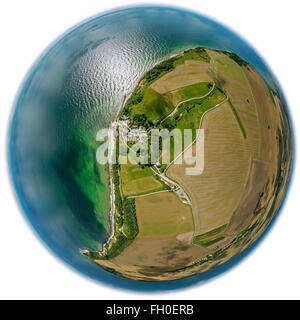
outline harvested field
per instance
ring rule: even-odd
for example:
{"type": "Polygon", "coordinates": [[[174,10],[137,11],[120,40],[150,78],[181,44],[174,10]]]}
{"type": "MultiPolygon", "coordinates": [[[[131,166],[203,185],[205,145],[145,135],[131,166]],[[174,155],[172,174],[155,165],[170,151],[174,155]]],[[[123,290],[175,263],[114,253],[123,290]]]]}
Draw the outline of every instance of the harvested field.
{"type": "MultiPolygon", "coordinates": [[[[243,126],[247,137],[247,142],[254,158],[259,158],[260,148],[260,135],[259,124],[255,101],[253,97],[252,91],[244,72],[247,68],[242,68],[233,60],[223,53],[209,52],[214,58],[213,77],[217,85],[226,92],[238,114],[238,115],[243,126]]],[[[267,92],[268,88],[266,88],[267,92]]]]}
{"type": "Polygon", "coordinates": [[[284,145],[287,146],[291,145],[289,128],[288,128],[286,116],[282,111],[279,100],[277,96],[271,96],[271,93],[267,85],[261,76],[250,66],[250,70],[244,69],[244,72],[252,89],[253,95],[256,103],[258,116],[260,127],[261,144],[260,151],[260,159],[268,163],[269,163],[266,186],[264,190],[264,194],[261,199],[260,206],[262,212],[267,214],[272,206],[281,202],[288,177],[288,175],[285,175],[285,180],[280,183],[280,192],[277,191],[278,195],[275,194],[278,182],[278,173],[280,169],[283,172],[290,170],[291,162],[291,158],[286,158],[287,153],[282,149],[284,145]]]}
{"type": "MultiPolygon", "coordinates": [[[[172,65],[168,62],[150,73],[147,89],[143,87],[144,79],[140,88],[143,92],[136,93],[128,115],[145,115],[150,125],[172,113],[163,124],[170,128],[179,127],[180,129],[201,127],[204,131],[204,147],[197,151],[204,160],[204,169],[201,175],[187,175],[187,169],[192,167],[186,163],[170,165],[165,174],[179,184],[177,197],[174,192],[163,190],[167,187],[154,178],[149,168],[142,169],[134,165],[121,169],[121,187],[125,196],[136,196],[135,191],[139,192],[134,201],[139,232],[129,245],[122,252],[108,260],[101,259],[101,255],[93,254],[93,262],[131,279],[153,281],[172,280],[203,272],[223,263],[245,249],[259,237],[274,216],[281,202],[289,176],[291,161],[291,139],[289,123],[284,108],[284,103],[252,67],[233,54],[228,54],[206,49],[203,54],[209,53],[211,59],[204,56],[200,57],[193,51],[179,59],[172,65]],[[173,108],[180,101],[203,94],[214,85],[223,94],[227,94],[227,99],[221,103],[221,96],[206,107],[205,101],[190,101],[184,103],[173,112],[173,108]],[[178,197],[179,191],[191,206],[180,201],[178,197]],[[164,192],[147,194],[161,189],[164,192]],[[189,59],[203,59],[208,62],[189,59]],[[160,185],[157,189],[153,182],[160,185]]],[[[190,158],[196,154],[196,147],[194,143],[189,149],[192,153],[190,158]]],[[[137,118],[135,125],[139,125],[144,121],[142,117],[137,118]]]]}
{"type": "MultiPolygon", "coordinates": [[[[167,175],[178,182],[189,195],[193,205],[193,211],[195,226],[195,235],[199,235],[221,226],[229,222],[233,213],[236,209],[243,194],[247,179],[251,160],[251,151],[242,134],[239,126],[228,102],[224,102],[223,104],[209,112],[204,117],[202,123],[202,127],[205,131],[204,168],[202,175],[185,175],[185,169],[190,167],[184,163],[180,165],[172,164],[167,171],[167,175]]],[[[194,144],[191,148],[195,148],[194,144]]]]}
{"type": "Polygon", "coordinates": [[[156,91],[162,94],[166,93],[170,91],[175,90],[179,88],[201,82],[211,82],[210,69],[210,64],[206,62],[198,60],[186,60],[184,64],[178,66],[172,71],[166,74],[154,82],[150,87],[156,91]]]}
{"type": "Polygon", "coordinates": [[[258,209],[258,205],[267,181],[268,167],[268,163],[259,160],[253,159],[251,163],[251,166],[245,190],[242,198],[232,218],[229,226],[226,231],[226,234],[232,235],[238,233],[250,225],[251,222],[259,212],[255,211],[258,209]]]}
{"type": "Polygon", "coordinates": [[[108,261],[102,260],[95,261],[104,267],[108,267],[118,272],[125,276],[137,279],[151,280],[159,280],[164,272],[171,272],[188,264],[192,264],[196,261],[207,255],[208,251],[202,248],[189,244],[193,234],[193,222],[191,210],[189,206],[184,204],[178,199],[174,193],[166,192],[154,194],[136,198],[136,205],[137,219],[139,227],[139,234],[130,246],[124,249],[122,253],[113,259],[108,261]],[[160,204],[161,211],[157,210],[157,204],[160,204]]]}
{"type": "Polygon", "coordinates": [[[200,247],[184,243],[179,241],[173,236],[164,236],[162,237],[149,237],[145,238],[141,237],[136,238],[130,246],[126,248],[120,255],[110,261],[101,260],[94,261],[103,266],[111,268],[125,276],[137,279],[150,280],[162,280],[165,272],[171,272],[186,266],[191,265],[208,254],[208,251],[200,247]]]}
{"type": "Polygon", "coordinates": [[[139,233],[138,237],[146,237],[172,235],[177,235],[179,234],[193,231],[193,219],[190,206],[182,203],[173,192],[162,192],[164,193],[159,193],[136,198],[136,207],[137,219],[139,227],[139,233]]]}
{"type": "Polygon", "coordinates": [[[206,249],[190,244],[193,234],[193,220],[190,206],[183,204],[174,193],[168,192],[164,192],[135,198],[136,206],[137,219],[139,227],[139,234],[130,246],[124,249],[122,253],[109,261],[105,260],[100,260],[94,261],[105,267],[111,268],[125,276],[137,279],[150,280],[162,280],[164,272],[171,272],[190,264],[191,265],[200,259],[205,257],[209,253],[206,249]],[[157,210],[158,205],[161,210],[157,210]]]}
{"type": "Polygon", "coordinates": [[[210,245],[206,246],[206,249],[209,250],[214,251],[220,248],[222,248],[230,243],[234,238],[234,236],[226,236],[225,238],[221,239],[218,241],[217,241],[210,245]]]}
{"type": "Polygon", "coordinates": [[[183,243],[189,244],[193,241],[192,240],[194,233],[192,232],[186,232],[188,233],[183,233],[178,235],[177,237],[176,235],[176,239],[183,243]]]}
{"type": "Polygon", "coordinates": [[[260,134],[261,138],[260,155],[260,159],[261,159],[270,163],[269,171],[273,171],[273,174],[277,169],[278,140],[277,142],[276,138],[277,133],[280,123],[280,110],[278,106],[276,107],[274,104],[267,86],[265,82],[257,72],[252,68],[250,70],[244,69],[244,72],[252,89],[254,99],[256,104],[259,122],[260,134]]]}
{"type": "Polygon", "coordinates": [[[209,246],[222,240],[225,238],[224,231],[226,230],[227,224],[225,224],[225,225],[209,231],[205,233],[194,237],[193,240],[193,244],[198,245],[205,247],[209,247],[209,246]]]}

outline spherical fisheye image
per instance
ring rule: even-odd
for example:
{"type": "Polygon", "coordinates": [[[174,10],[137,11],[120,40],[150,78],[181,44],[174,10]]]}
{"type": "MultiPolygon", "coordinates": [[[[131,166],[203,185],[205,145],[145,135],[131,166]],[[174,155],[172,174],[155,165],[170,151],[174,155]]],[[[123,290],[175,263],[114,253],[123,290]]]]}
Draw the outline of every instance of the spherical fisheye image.
{"type": "Polygon", "coordinates": [[[178,8],[145,6],[124,8],[99,15],[83,22],[67,32],[48,47],[28,73],[17,98],[10,128],[9,155],[11,175],[16,195],[24,213],[38,235],[57,256],[82,273],[99,281],[117,286],[136,288],[143,282],[150,289],[164,283],[165,288],[190,284],[219,270],[256,242],[279,211],[286,192],[290,176],[293,156],[292,130],[287,106],[282,92],[273,74],[262,59],[248,43],[228,28],[200,14],[178,8]]]}

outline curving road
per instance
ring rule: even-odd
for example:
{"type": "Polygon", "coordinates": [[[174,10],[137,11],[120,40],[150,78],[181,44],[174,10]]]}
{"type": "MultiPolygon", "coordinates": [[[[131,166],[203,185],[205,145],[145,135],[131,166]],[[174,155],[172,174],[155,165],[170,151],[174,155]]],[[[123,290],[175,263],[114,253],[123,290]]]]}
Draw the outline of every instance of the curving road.
{"type": "Polygon", "coordinates": [[[215,87],[215,83],[213,83],[213,85],[212,89],[205,94],[206,95],[201,96],[193,97],[179,102],[176,106],[174,110],[162,120],[161,119],[160,124],[166,120],[168,118],[176,114],[177,111],[179,106],[184,103],[190,101],[204,98],[210,95],[214,89],[215,87]]]}

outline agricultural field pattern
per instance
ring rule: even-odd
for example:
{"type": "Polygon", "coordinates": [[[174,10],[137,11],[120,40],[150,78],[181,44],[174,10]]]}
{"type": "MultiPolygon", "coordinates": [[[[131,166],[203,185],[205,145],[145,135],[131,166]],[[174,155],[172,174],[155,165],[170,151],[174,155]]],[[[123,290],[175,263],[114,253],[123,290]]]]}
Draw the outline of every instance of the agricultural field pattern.
{"type": "MultiPolygon", "coordinates": [[[[197,47],[180,52],[157,64],[140,79],[134,90],[121,107],[110,127],[116,134],[116,139],[111,147],[116,154],[122,154],[122,147],[132,148],[134,144],[125,140],[122,132],[133,132],[139,128],[148,140],[144,145],[149,151],[150,132],[154,129],[171,131],[176,129],[183,137],[186,129],[192,130],[190,145],[176,143],[171,136],[168,155],[160,148],[155,163],[135,161],[124,163],[119,156],[116,163],[109,163],[106,168],[110,185],[110,237],[99,251],[85,249],[81,252],[89,259],[103,268],[130,279],[153,281],[173,280],[204,272],[227,261],[252,244],[263,232],[274,216],[282,200],[289,176],[291,161],[286,150],[291,144],[288,120],[282,110],[280,97],[251,65],[233,53],[197,47]],[[196,154],[201,158],[203,167],[199,174],[187,174],[192,167],[189,158],[196,154]],[[180,163],[175,162],[180,155],[184,160],[180,163]],[[201,149],[196,149],[201,139],[201,149]],[[168,163],[163,162],[167,157],[168,163]]],[[[139,153],[140,159],[143,150],[141,142],[139,153]]],[[[148,161],[152,154],[144,153],[148,161]]]]}

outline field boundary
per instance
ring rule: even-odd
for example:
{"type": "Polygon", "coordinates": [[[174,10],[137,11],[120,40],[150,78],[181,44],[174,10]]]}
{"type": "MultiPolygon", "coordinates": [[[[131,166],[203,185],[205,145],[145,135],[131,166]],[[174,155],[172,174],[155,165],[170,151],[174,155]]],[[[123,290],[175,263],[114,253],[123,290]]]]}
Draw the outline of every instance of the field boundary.
{"type": "Polygon", "coordinates": [[[234,106],[233,105],[230,99],[228,99],[229,104],[234,115],[238,123],[244,138],[245,140],[247,137],[247,135],[245,129],[239,116],[238,112],[234,106]]]}

